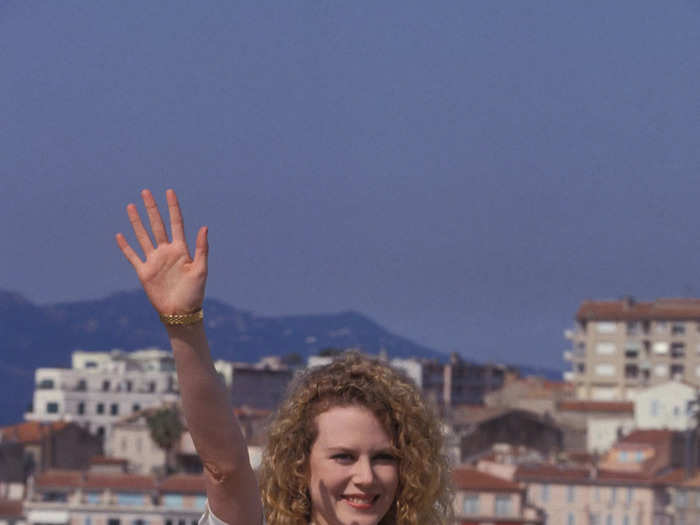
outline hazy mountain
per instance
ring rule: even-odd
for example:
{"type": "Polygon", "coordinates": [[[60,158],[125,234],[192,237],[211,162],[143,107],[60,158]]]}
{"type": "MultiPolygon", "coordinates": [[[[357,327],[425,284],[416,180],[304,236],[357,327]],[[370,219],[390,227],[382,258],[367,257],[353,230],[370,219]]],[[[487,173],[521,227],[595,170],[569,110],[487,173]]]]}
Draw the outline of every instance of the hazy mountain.
{"type": "MultiPolygon", "coordinates": [[[[99,300],[60,303],[43,306],[35,305],[16,293],[0,290],[0,424],[18,421],[31,401],[34,369],[38,367],[69,366],[71,352],[76,349],[95,350],[108,350],[116,348],[131,350],[147,347],[169,348],[165,330],[141,290],[114,294],[99,300]]],[[[444,354],[388,332],[367,317],[352,311],[329,314],[270,317],[260,316],[213,299],[207,299],[204,304],[207,331],[214,357],[229,360],[254,362],[267,355],[296,353],[304,358],[328,347],[358,347],[369,353],[376,353],[383,348],[392,356],[415,356],[445,358],[444,354]]]]}

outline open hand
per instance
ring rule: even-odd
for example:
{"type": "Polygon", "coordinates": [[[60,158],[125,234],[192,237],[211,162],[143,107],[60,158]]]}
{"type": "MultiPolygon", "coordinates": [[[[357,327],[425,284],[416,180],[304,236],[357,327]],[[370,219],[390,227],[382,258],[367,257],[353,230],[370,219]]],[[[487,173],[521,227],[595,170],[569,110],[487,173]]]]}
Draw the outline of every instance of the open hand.
{"type": "Polygon", "coordinates": [[[200,227],[196,238],[194,259],[191,258],[185,239],[184,225],[176,195],[172,189],[166,190],[172,236],[172,240],[168,240],[168,235],[163,221],[151,192],[146,189],[141,192],[155,242],[155,247],[147,231],[143,225],[136,206],[132,204],[127,204],[126,211],[136,237],[145,257],[144,262],[131,247],[121,233],[116,234],[117,244],[127,259],[132,265],[150,301],[160,314],[178,314],[192,312],[201,307],[204,297],[207,272],[207,258],[208,252],[207,227],[200,227]]]}

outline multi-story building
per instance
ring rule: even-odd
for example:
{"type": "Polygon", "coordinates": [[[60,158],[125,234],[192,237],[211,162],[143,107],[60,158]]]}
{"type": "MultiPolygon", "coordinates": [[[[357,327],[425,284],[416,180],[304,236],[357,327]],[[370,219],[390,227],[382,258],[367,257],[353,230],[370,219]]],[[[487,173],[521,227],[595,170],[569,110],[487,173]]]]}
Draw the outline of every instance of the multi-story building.
{"type": "Polygon", "coordinates": [[[455,494],[453,505],[455,516],[455,525],[485,525],[498,524],[521,525],[540,525],[544,523],[543,517],[537,509],[527,504],[525,494],[526,490],[524,485],[467,467],[459,467],[453,471],[452,478],[455,494]]]}
{"type": "Polygon", "coordinates": [[[576,397],[580,399],[609,400],[633,400],[639,391],[647,387],[673,379],[678,379],[695,386],[700,386],[700,299],[660,299],[650,302],[638,302],[630,298],[615,301],[583,301],[577,313],[575,328],[564,333],[573,346],[563,356],[572,363],[572,369],[564,377],[575,385],[576,397]]]}
{"type": "Polygon", "coordinates": [[[106,472],[63,470],[47,471],[36,477],[24,506],[27,525],[196,525],[205,507],[206,497],[203,475],[190,475],[178,474],[159,481],[153,476],[138,475],[121,472],[106,472]]]}
{"type": "Polygon", "coordinates": [[[172,354],[163,350],[147,349],[128,353],[117,350],[109,352],[95,352],[77,351],[72,354],[72,365],[71,369],[57,368],[38,368],[35,374],[36,383],[31,412],[24,415],[26,420],[46,422],[62,420],[75,422],[99,435],[105,436],[109,433],[112,423],[127,415],[149,407],[176,402],[179,398],[179,393],[172,354]]]}

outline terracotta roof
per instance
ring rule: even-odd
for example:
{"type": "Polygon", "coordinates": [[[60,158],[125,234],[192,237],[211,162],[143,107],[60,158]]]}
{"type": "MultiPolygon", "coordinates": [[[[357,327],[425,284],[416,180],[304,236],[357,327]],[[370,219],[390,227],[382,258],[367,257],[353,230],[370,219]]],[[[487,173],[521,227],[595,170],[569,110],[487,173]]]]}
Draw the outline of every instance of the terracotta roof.
{"type": "Polygon", "coordinates": [[[456,489],[461,490],[477,491],[496,492],[517,492],[521,490],[520,485],[511,481],[483,472],[470,468],[462,467],[455,469],[452,473],[452,480],[456,489]]]}
{"type": "Polygon", "coordinates": [[[636,430],[621,438],[618,443],[623,444],[639,444],[662,445],[667,443],[672,439],[673,433],[671,430],[659,429],[654,429],[650,430],[636,430]]]}
{"type": "Polygon", "coordinates": [[[622,401],[602,401],[580,400],[569,400],[567,401],[562,401],[558,403],[558,409],[562,411],[583,412],[616,413],[623,413],[634,414],[634,403],[622,401]]]}
{"type": "Polygon", "coordinates": [[[160,485],[160,490],[163,492],[205,494],[205,475],[177,474],[168,477],[163,480],[160,485]]]}
{"type": "Polygon", "coordinates": [[[14,500],[0,499],[0,517],[8,517],[12,518],[21,517],[23,514],[23,506],[21,500],[14,500]]]}
{"type": "Polygon", "coordinates": [[[685,320],[700,321],[700,299],[692,298],[662,298],[651,302],[639,302],[631,300],[603,301],[594,301],[588,300],[582,302],[576,315],[576,319],[581,322],[592,320],[628,321],[635,320],[685,320]]]}
{"type": "Polygon", "coordinates": [[[590,470],[586,468],[564,466],[560,466],[549,464],[537,464],[533,465],[520,465],[516,471],[515,478],[519,480],[527,481],[544,480],[573,481],[584,481],[589,479],[590,475],[590,470]]]}
{"type": "Polygon", "coordinates": [[[0,432],[4,440],[13,441],[24,443],[31,443],[40,441],[44,437],[51,431],[56,431],[61,429],[68,425],[68,422],[61,421],[50,423],[42,423],[34,421],[30,421],[4,427],[0,427],[0,432]]]}
{"type": "Polygon", "coordinates": [[[42,488],[56,487],[67,488],[79,488],[82,484],[82,472],[74,470],[50,470],[38,475],[35,480],[35,486],[42,488]]]}
{"type": "Polygon", "coordinates": [[[157,487],[156,481],[153,476],[147,476],[128,474],[106,474],[89,472],[85,474],[84,487],[92,489],[109,489],[124,490],[134,492],[155,491],[157,487]]]}
{"type": "MultiPolygon", "coordinates": [[[[600,483],[605,484],[623,484],[648,485],[667,482],[665,477],[656,477],[647,472],[640,472],[618,471],[607,469],[597,469],[544,464],[518,466],[515,476],[515,480],[528,482],[541,481],[565,483],[592,484],[600,483]]],[[[667,478],[671,480],[676,478],[667,478]]]]}

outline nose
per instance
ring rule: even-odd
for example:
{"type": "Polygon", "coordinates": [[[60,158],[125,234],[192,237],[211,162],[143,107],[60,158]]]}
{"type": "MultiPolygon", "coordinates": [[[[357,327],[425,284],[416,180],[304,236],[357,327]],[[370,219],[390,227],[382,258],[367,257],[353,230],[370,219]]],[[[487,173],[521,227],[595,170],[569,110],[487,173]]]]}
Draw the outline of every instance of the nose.
{"type": "Polygon", "coordinates": [[[361,485],[367,485],[371,484],[374,480],[374,473],[370,458],[359,458],[355,464],[354,475],[353,477],[356,484],[361,485]]]}

